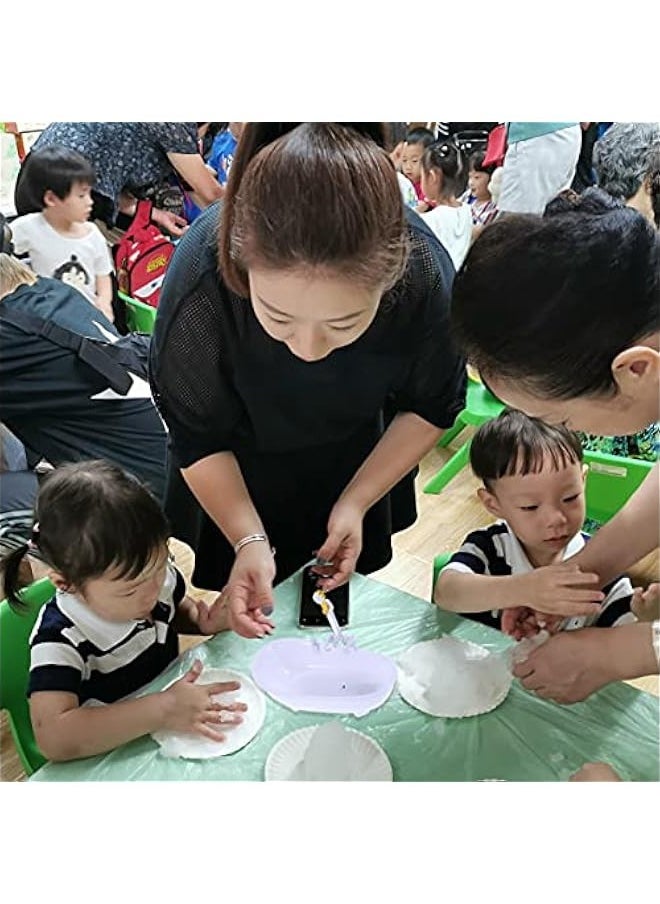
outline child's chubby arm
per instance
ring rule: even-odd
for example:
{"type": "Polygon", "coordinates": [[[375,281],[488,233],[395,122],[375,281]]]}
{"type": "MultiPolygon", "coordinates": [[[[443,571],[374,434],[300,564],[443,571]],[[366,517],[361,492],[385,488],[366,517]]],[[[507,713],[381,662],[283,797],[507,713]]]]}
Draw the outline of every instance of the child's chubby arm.
{"type": "Polygon", "coordinates": [[[37,744],[45,756],[51,761],[65,761],[104,753],[143,735],[164,729],[197,734],[218,741],[224,740],[224,735],[219,729],[221,724],[235,724],[243,720],[240,714],[247,707],[240,703],[221,704],[213,701],[211,696],[240,689],[238,681],[200,685],[195,683],[202,670],[202,663],[197,659],[189,671],[164,692],[158,692],[133,700],[127,700],[103,706],[80,707],[76,694],[57,691],[42,691],[33,693],[30,699],[30,711],[37,744]]]}
{"type": "Polygon", "coordinates": [[[434,602],[444,609],[459,612],[481,612],[493,609],[505,609],[528,606],[544,613],[567,616],[592,615],[598,612],[605,595],[598,589],[598,577],[594,574],[584,574],[577,566],[564,563],[538,568],[523,574],[504,576],[487,575],[447,568],[439,575],[434,592],[434,602]]]}

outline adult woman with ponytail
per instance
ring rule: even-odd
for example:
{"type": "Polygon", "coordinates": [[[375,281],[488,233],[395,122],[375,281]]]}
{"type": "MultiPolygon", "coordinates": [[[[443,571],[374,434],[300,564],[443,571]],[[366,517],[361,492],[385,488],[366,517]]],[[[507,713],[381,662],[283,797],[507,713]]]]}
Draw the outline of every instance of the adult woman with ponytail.
{"type": "Polygon", "coordinates": [[[152,384],[157,403],[171,432],[172,460],[167,508],[174,534],[193,545],[196,555],[195,584],[225,591],[234,630],[249,638],[271,631],[272,587],[316,555],[331,563],[320,582],[328,591],[347,580],[354,569],[366,574],[384,566],[391,557],[391,535],[415,521],[413,470],[463,406],[465,363],[449,341],[448,298],[454,271],[445,251],[415,214],[404,212],[396,174],[385,150],[384,128],[378,123],[247,123],[237,149],[222,209],[216,205],[196,222],[178,248],[163,288],[152,349],[152,384]],[[188,486],[202,507],[191,504],[188,486]]]}

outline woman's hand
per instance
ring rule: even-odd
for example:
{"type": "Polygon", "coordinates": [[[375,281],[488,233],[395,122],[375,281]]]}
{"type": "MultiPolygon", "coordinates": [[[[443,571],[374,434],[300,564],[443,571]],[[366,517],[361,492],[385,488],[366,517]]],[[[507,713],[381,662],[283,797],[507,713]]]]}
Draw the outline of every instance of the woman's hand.
{"type": "Polygon", "coordinates": [[[604,781],[613,782],[623,781],[616,771],[612,767],[605,763],[599,762],[587,763],[568,779],[572,782],[600,782],[604,781]]]}
{"type": "Polygon", "coordinates": [[[253,542],[239,550],[227,584],[223,592],[227,599],[227,609],[231,628],[239,635],[248,638],[262,637],[272,632],[274,625],[267,617],[273,612],[273,599],[272,586],[276,570],[273,555],[268,544],[264,542],[253,542]]]}
{"type": "Polygon", "coordinates": [[[202,663],[196,659],[190,670],[163,693],[164,710],[163,728],[171,730],[199,734],[216,741],[222,741],[226,738],[219,729],[222,724],[238,724],[243,721],[240,713],[246,711],[247,707],[242,703],[215,703],[212,696],[240,689],[240,683],[235,681],[200,685],[195,683],[202,671],[202,663]]]}
{"type": "Polygon", "coordinates": [[[188,228],[188,222],[182,217],[169,211],[165,211],[154,207],[151,214],[151,220],[159,226],[163,228],[172,235],[176,237],[182,236],[188,228]]]}
{"type": "Polygon", "coordinates": [[[319,585],[324,591],[328,592],[347,582],[354,570],[362,548],[362,528],[364,513],[360,507],[347,500],[340,499],[332,509],[328,522],[328,535],[323,545],[317,552],[318,558],[330,561],[331,565],[319,569],[320,578],[319,585]]]}
{"type": "Polygon", "coordinates": [[[561,703],[574,703],[585,699],[597,690],[618,677],[610,672],[611,660],[608,643],[610,633],[623,629],[584,628],[576,631],[562,632],[551,638],[544,644],[531,652],[525,660],[515,665],[512,673],[521,680],[524,687],[535,692],[540,696],[561,703]]]}
{"type": "Polygon", "coordinates": [[[653,621],[660,618],[660,583],[653,583],[649,585],[646,590],[640,587],[635,587],[631,604],[631,610],[639,621],[653,621]]]}

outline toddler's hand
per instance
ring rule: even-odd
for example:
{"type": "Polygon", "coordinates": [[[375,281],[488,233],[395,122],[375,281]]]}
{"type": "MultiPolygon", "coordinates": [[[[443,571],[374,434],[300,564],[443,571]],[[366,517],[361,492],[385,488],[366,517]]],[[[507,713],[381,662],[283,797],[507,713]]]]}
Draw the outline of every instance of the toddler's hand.
{"type": "Polygon", "coordinates": [[[633,597],[631,603],[631,609],[635,616],[641,621],[653,621],[660,618],[660,583],[651,583],[645,591],[640,587],[634,588],[633,597]]]}
{"type": "Polygon", "coordinates": [[[555,633],[564,619],[563,616],[559,616],[537,611],[526,606],[507,608],[502,611],[500,625],[502,632],[511,636],[518,640],[536,635],[541,630],[546,630],[551,634],[555,633]]]}
{"type": "Polygon", "coordinates": [[[578,565],[567,563],[539,567],[526,574],[517,576],[521,596],[527,605],[538,611],[549,614],[567,616],[596,615],[605,596],[599,588],[599,583],[597,574],[582,572],[578,565]]]}
{"type": "Polygon", "coordinates": [[[175,731],[199,734],[216,741],[223,741],[226,737],[216,728],[221,724],[237,724],[243,721],[240,712],[246,711],[247,707],[242,703],[221,704],[213,701],[212,696],[240,689],[240,683],[234,681],[199,685],[195,684],[202,670],[202,663],[196,659],[192,667],[186,674],[163,693],[164,707],[163,728],[175,731]]]}
{"type": "Polygon", "coordinates": [[[197,621],[198,627],[201,633],[207,635],[214,635],[223,631],[230,629],[229,615],[227,607],[227,597],[221,593],[211,605],[207,605],[203,600],[195,600],[195,604],[197,612],[197,621]]]}

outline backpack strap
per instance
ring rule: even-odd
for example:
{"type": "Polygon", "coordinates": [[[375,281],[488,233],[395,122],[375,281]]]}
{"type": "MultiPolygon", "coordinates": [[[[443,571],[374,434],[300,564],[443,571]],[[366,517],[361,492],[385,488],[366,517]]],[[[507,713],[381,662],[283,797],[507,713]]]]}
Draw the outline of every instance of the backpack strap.
{"type": "Polygon", "coordinates": [[[113,390],[121,395],[126,395],[131,387],[133,381],[124,368],[108,350],[113,348],[112,344],[82,336],[53,322],[34,315],[14,310],[3,303],[0,319],[29,334],[39,336],[73,353],[82,361],[106,379],[113,390]]]}

